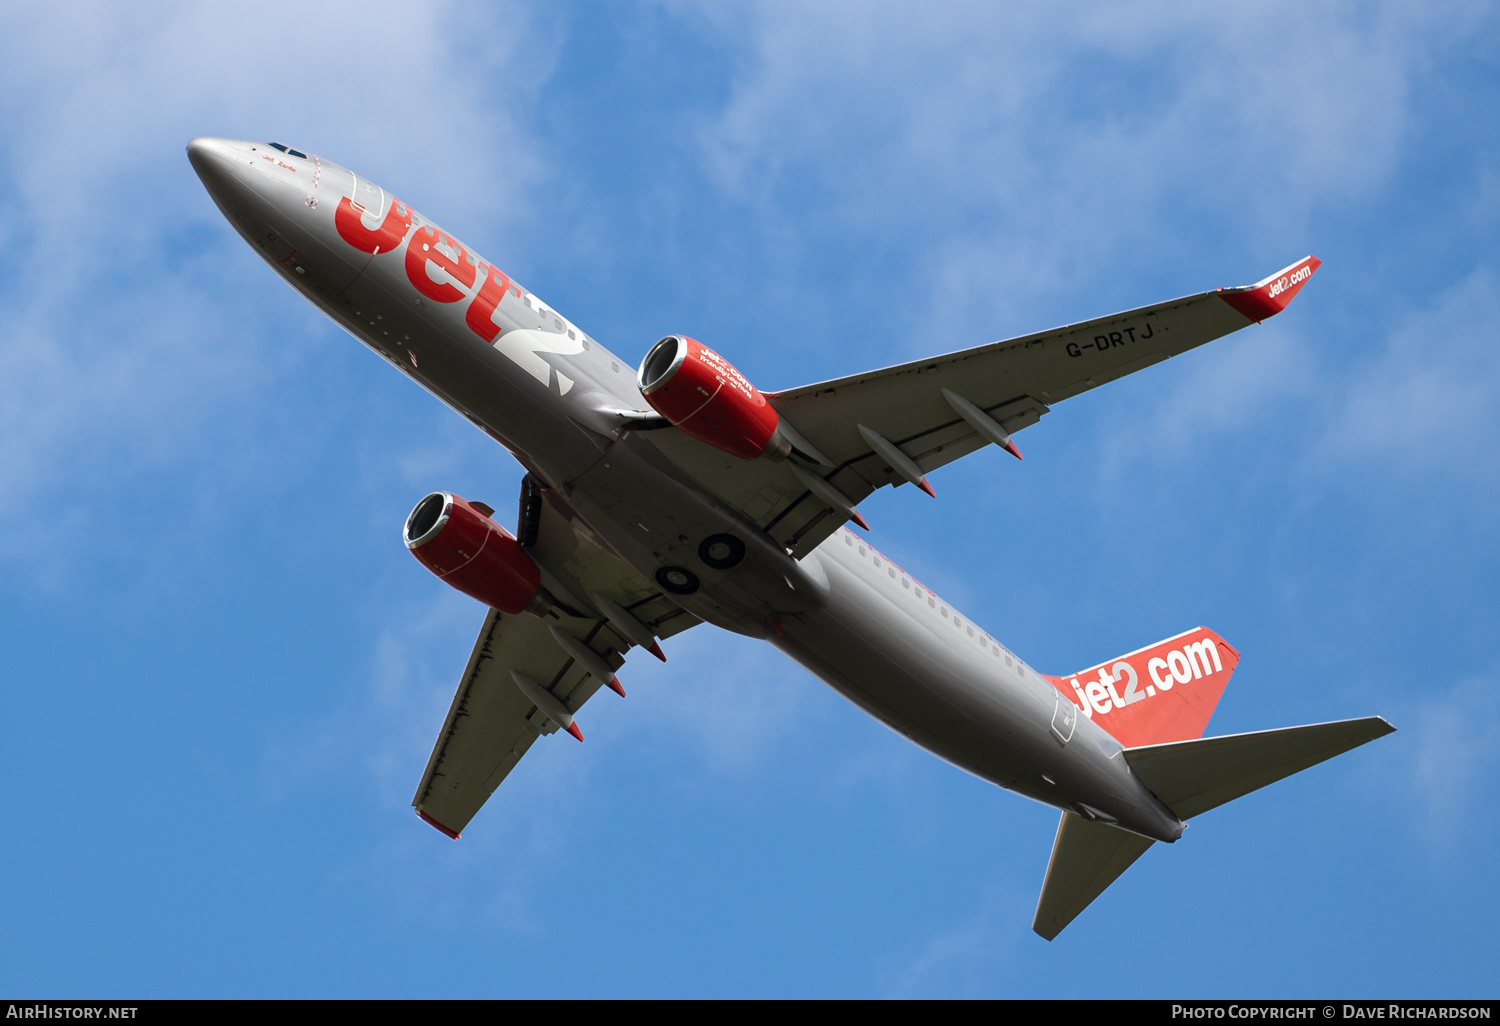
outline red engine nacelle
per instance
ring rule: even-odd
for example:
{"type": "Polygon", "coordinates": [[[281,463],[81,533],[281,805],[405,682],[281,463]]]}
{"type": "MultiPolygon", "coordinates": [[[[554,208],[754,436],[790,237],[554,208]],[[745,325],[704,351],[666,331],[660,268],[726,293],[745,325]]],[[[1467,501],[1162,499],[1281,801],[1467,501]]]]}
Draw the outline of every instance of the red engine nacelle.
{"type": "Polygon", "coordinates": [[[547,594],[540,584],[540,570],[518,541],[484,512],[462,498],[447,492],[436,492],[420,501],[406,520],[403,540],[417,560],[448,584],[487,605],[510,615],[525,611],[544,613],[549,604],[547,594]]]}
{"type": "Polygon", "coordinates": [[[658,342],[642,360],[637,381],[649,405],[674,425],[697,438],[737,457],[751,459],[764,455],[782,459],[791,448],[778,429],[778,414],[759,391],[723,357],[695,340],[682,336],[669,336],[658,342]]]}

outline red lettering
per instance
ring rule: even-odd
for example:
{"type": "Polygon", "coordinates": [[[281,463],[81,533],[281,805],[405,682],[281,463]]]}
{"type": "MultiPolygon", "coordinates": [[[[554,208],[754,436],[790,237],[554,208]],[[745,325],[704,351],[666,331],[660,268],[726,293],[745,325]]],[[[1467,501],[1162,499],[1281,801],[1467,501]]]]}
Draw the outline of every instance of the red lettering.
{"type": "Polygon", "coordinates": [[[394,198],[380,226],[373,230],[366,227],[363,220],[365,208],[352,202],[350,198],[342,197],[335,213],[336,228],[343,241],[365,253],[390,252],[398,247],[410,228],[413,211],[394,198]]]}
{"type": "Polygon", "coordinates": [[[442,232],[428,226],[416,231],[408,245],[405,266],[408,278],[418,291],[436,302],[451,303],[459,301],[466,295],[452,284],[434,281],[429,273],[428,262],[435,264],[467,289],[472,287],[476,279],[477,269],[462,246],[442,232]],[[440,244],[452,249],[457,255],[457,259],[452,258],[438,248],[440,244]]]}
{"type": "Polygon", "coordinates": [[[507,290],[515,288],[506,274],[497,268],[485,267],[488,272],[486,280],[466,312],[466,322],[473,331],[487,342],[492,342],[499,333],[501,328],[493,322],[493,314],[504,297],[507,290]]]}

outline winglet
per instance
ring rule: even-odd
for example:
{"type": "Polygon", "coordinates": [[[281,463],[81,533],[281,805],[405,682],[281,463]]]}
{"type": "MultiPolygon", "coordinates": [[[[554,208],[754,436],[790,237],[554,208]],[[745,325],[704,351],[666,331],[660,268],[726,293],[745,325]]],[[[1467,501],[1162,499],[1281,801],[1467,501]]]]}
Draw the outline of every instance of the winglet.
{"type": "Polygon", "coordinates": [[[1220,290],[1220,297],[1234,309],[1257,324],[1282,311],[1322,263],[1317,257],[1309,255],[1252,286],[1220,290]]]}
{"type": "Polygon", "coordinates": [[[422,820],[442,833],[455,841],[460,839],[460,833],[452,830],[431,816],[425,811],[421,809],[417,809],[417,814],[422,820]]]}

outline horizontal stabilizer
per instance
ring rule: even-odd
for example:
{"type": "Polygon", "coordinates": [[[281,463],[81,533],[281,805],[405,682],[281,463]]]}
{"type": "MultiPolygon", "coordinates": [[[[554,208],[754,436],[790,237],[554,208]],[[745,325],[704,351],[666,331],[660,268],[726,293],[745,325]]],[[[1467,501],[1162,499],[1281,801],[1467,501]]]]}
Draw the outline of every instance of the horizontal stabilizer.
{"type": "Polygon", "coordinates": [[[1381,717],[1363,718],[1131,748],[1124,753],[1137,777],[1178,817],[1185,820],[1394,731],[1393,727],[1381,717]]]}
{"type": "Polygon", "coordinates": [[[1052,940],[1103,891],[1153,844],[1152,840],[1101,822],[1091,822],[1072,812],[1063,812],[1033,923],[1033,930],[1045,939],[1052,940]]]}

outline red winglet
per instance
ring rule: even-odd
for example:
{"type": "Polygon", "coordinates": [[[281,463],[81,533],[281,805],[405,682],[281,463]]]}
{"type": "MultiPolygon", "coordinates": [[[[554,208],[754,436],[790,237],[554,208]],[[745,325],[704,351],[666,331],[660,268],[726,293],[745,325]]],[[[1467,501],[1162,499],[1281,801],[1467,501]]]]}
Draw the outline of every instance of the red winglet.
{"type": "Polygon", "coordinates": [[[456,841],[460,839],[460,834],[452,830],[435,819],[423,810],[418,809],[417,813],[420,818],[443,834],[456,841]]]}
{"type": "Polygon", "coordinates": [[[1282,311],[1322,263],[1318,258],[1310,255],[1254,285],[1242,288],[1220,290],[1220,296],[1226,303],[1249,319],[1258,323],[1282,311]]]}

